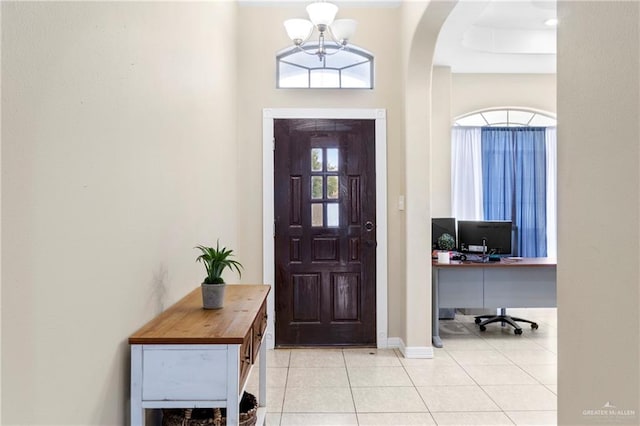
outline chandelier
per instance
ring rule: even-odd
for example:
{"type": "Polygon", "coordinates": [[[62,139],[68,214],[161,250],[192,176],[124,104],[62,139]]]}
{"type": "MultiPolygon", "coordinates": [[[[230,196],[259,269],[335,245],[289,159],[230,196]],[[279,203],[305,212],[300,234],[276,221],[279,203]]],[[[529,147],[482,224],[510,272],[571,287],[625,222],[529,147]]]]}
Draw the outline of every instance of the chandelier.
{"type": "Polygon", "coordinates": [[[306,8],[309,19],[290,19],[285,21],[284,25],[288,35],[291,39],[296,47],[305,53],[312,55],[317,55],[321,62],[328,55],[333,55],[346,47],[350,38],[354,34],[357,24],[356,20],[350,19],[334,19],[338,11],[338,6],[331,3],[323,1],[318,1],[308,5],[306,8]],[[309,40],[315,27],[318,33],[317,50],[313,51],[307,51],[304,47],[309,40]],[[331,52],[327,51],[327,47],[332,48],[331,52]],[[329,38],[328,40],[324,39],[326,34],[329,38]]]}

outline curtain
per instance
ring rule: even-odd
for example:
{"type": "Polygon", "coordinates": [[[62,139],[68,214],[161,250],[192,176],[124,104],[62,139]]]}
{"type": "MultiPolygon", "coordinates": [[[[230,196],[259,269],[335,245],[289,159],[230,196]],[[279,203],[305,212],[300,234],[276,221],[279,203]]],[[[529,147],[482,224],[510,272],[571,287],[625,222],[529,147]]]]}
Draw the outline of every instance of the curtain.
{"type": "Polygon", "coordinates": [[[517,128],[513,133],[517,152],[516,177],[516,184],[515,221],[518,232],[519,253],[525,257],[545,257],[547,253],[546,226],[546,163],[545,140],[545,128],[517,128]]]}
{"type": "Polygon", "coordinates": [[[483,216],[485,220],[513,220],[514,198],[514,189],[516,158],[515,144],[509,128],[482,128],[482,179],[484,199],[483,204],[483,216]]]}
{"type": "Polygon", "coordinates": [[[547,255],[546,226],[547,213],[545,128],[526,127],[518,128],[493,128],[482,128],[482,156],[484,208],[484,220],[512,220],[516,227],[517,254],[526,257],[543,257],[547,255]]]}
{"type": "Polygon", "coordinates": [[[452,216],[459,220],[482,220],[483,214],[483,200],[481,148],[481,128],[465,127],[452,127],[451,174],[452,216]]]}
{"type": "Polygon", "coordinates": [[[556,127],[547,127],[545,140],[546,144],[546,185],[547,189],[546,194],[546,217],[547,231],[547,256],[552,257],[557,257],[557,132],[556,127]]]}

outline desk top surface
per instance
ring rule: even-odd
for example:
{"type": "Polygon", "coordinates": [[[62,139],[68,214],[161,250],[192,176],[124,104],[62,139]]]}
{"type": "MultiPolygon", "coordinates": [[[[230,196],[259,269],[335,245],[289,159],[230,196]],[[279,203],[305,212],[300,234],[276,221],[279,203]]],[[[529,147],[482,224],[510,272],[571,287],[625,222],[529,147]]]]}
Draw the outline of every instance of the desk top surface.
{"type": "Polygon", "coordinates": [[[432,267],[442,268],[471,267],[554,267],[558,264],[556,258],[543,257],[545,258],[504,258],[499,261],[494,261],[482,263],[483,262],[463,261],[456,261],[452,260],[449,264],[443,263],[438,263],[437,260],[432,260],[432,267]]]}
{"type": "Polygon", "coordinates": [[[270,290],[270,285],[226,285],[224,307],[216,310],[205,310],[202,306],[202,298],[200,286],[156,317],[128,338],[130,344],[241,344],[258,313],[270,290]]]}

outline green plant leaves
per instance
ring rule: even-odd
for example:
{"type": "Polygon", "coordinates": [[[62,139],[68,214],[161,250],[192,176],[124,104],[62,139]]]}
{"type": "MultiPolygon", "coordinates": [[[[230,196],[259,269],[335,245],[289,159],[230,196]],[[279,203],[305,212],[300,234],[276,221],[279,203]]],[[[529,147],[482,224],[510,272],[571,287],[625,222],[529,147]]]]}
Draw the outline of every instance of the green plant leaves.
{"type": "Polygon", "coordinates": [[[196,262],[204,263],[207,275],[203,283],[210,284],[223,284],[224,282],[222,275],[225,269],[236,270],[241,278],[241,268],[243,268],[242,264],[235,260],[231,259],[234,251],[225,247],[220,248],[219,241],[217,241],[216,248],[208,247],[201,245],[194,247],[200,250],[202,254],[196,258],[196,262]]]}

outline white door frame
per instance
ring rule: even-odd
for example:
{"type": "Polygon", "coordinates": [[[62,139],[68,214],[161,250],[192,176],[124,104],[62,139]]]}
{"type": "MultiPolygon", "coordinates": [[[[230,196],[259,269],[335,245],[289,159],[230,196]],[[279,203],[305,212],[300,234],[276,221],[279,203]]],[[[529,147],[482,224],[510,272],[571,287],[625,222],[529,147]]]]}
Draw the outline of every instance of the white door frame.
{"type": "Polygon", "coordinates": [[[275,343],[274,324],[275,313],[274,308],[275,292],[274,279],[275,275],[274,218],[274,119],[375,119],[376,212],[376,235],[377,239],[376,258],[376,342],[378,348],[388,348],[388,324],[387,273],[388,267],[387,244],[387,152],[386,129],[386,109],[303,109],[273,108],[263,110],[263,282],[272,286],[268,299],[267,348],[273,348],[275,343]]]}

